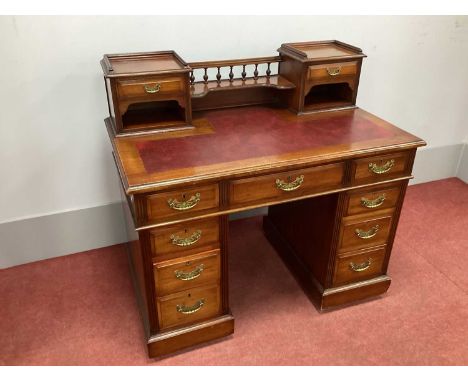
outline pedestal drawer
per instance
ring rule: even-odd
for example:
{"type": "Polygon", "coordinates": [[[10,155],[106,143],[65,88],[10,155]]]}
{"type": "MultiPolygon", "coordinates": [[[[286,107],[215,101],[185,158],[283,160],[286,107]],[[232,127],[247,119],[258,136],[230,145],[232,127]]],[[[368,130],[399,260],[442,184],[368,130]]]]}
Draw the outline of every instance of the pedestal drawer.
{"type": "Polygon", "coordinates": [[[339,252],[344,252],[386,244],[391,227],[393,211],[390,214],[371,218],[359,218],[353,219],[345,218],[342,223],[339,247],[339,252]]]}
{"type": "Polygon", "coordinates": [[[202,219],[190,221],[184,223],[174,224],[166,227],[151,229],[150,234],[151,246],[153,255],[157,256],[174,253],[174,254],[189,250],[197,252],[209,246],[215,248],[219,248],[219,224],[217,216],[216,218],[202,219]]]}
{"type": "Polygon", "coordinates": [[[348,197],[348,202],[346,215],[352,215],[377,211],[388,208],[394,208],[397,202],[400,192],[400,186],[398,185],[392,187],[388,187],[383,186],[367,188],[364,190],[349,192],[348,197]]]}
{"type": "Polygon", "coordinates": [[[383,274],[382,270],[385,253],[385,247],[381,248],[343,254],[338,257],[335,264],[335,269],[333,281],[334,286],[360,281],[378,276],[383,274]]]}
{"type": "Polygon", "coordinates": [[[159,220],[173,217],[176,218],[181,218],[192,212],[218,208],[219,204],[219,191],[217,183],[202,186],[152,194],[146,196],[147,220],[159,220]]]}
{"type": "Polygon", "coordinates": [[[161,262],[154,264],[154,275],[157,295],[162,296],[192,288],[205,284],[215,284],[219,283],[220,277],[220,250],[215,250],[161,262]]]}
{"type": "Polygon", "coordinates": [[[327,165],[307,168],[286,172],[277,173],[263,176],[253,177],[237,180],[230,183],[230,206],[252,204],[258,204],[265,202],[276,200],[287,200],[287,199],[316,193],[336,188],[341,185],[344,171],[344,167],[343,163],[338,163],[327,165]]]}
{"type": "Polygon", "coordinates": [[[400,152],[398,153],[380,156],[376,156],[355,160],[353,161],[354,177],[354,181],[357,183],[362,183],[370,181],[384,180],[390,178],[406,175],[409,175],[408,167],[409,157],[409,152],[400,152]]]}
{"type": "Polygon", "coordinates": [[[196,288],[157,299],[157,305],[160,329],[164,329],[170,327],[189,324],[205,319],[212,318],[220,313],[220,289],[218,285],[209,286],[196,288]]]}

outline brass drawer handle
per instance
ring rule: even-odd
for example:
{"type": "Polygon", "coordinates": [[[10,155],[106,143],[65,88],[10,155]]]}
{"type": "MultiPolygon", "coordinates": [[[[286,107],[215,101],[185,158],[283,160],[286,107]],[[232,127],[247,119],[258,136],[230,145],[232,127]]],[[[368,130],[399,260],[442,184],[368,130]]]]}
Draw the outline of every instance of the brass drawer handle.
{"type": "Polygon", "coordinates": [[[144,87],[146,93],[152,94],[156,93],[160,91],[161,85],[158,83],[157,83],[153,86],[145,84],[144,87]]]}
{"type": "Polygon", "coordinates": [[[194,305],[190,306],[181,305],[177,305],[176,309],[178,310],[176,311],[186,315],[187,315],[195,313],[201,309],[205,303],[205,300],[203,299],[198,300],[194,305]]]}
{"type": "Polygon", "coordinates": [[[372,238],[376,235],[380,228],[379,225],[375,225],[375,226],[370,229],[371,230],[365,231],[360,229],[356,229],[355,232],[358,237],[362,239],[368,239],[372,238]]]}
{"type": "Polygon", "coordinates": [[[375,163],[369,163],[368,167],[370,171],[376,174],[381,174],[386,173],[391,170],[395,163],[394,159],[391,159],[384,164],[380,166],[375,163]]]}
{"type": "Polygon", "coordinates": [[[197,193],[191,197],[187,200],[185,200],[181,202],[175,199],[168,199],[167,202],[170,208],[174,209],[175,210],[187,210],[192,208],[196,206],[201,199],[201,197],[200,193],[197,193]]]}
{"type": "Polygon", "coordinates": [[[341,71],[341,67],[331,67],[326,69],[328,73],[330,76],[334,76],[339,75],[341,71]]]}
{"type": "Polygon", "coordinates": [[[195,244],[201,237],[202,231],[200,230],[196,230],[193,234],[187,237],[183,238],[173,234],[170,237],[172,244],[183,247],[189,246],[195,244]]]}
{"type": "MultiPolygon", "coordinates": [[[[299,188],[302,184],[304,180],[304,175],[301,175],[294,180],[295,181],[290,182],[286,182],[282,180],[278,179],[276,179],[276,186],[277,188],[287,192],[295,190],[299,188]]],[[[288,176],[288,181],[290,180],[288,176]]]]}
{"type": "Polygon", "coordinates": [[[369,199],[362,197],[360,202],[363,207],[373,209],[371,208],[376,208],[382,205],[384,202],[386,198],[386,194],[382,194],[375,199],[369,199]]]}
{"type": "Polygon", "coordinates": [[[185,272],[177,270],[175,272],[175,277],[180,280],[185,281],[189,281],[198,278],[202,273],[204,269],[204,264],[200,264],[193,270],[189,272],[185,272]]]}
{"type": "Polygon", "coordinates": [[[370,267],[372,263],[372,259],[370,258],[368,258],[368,260],[364,262],[359,264],[354,264],[352,261],[349,265],[350,269],[355,272],[362,272],[370,268],[370,267]]]}

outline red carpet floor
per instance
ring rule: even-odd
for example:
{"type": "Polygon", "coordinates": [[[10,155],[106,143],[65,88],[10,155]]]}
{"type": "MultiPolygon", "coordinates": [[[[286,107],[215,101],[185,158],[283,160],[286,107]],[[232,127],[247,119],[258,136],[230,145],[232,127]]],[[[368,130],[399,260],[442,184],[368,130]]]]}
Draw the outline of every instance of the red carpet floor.
{"type": "Polygon", "coordinates": [[[133,292],[123,246],[114,246],[15,267],[0,271],[0,364],[5,365],[324,365],[443,365],[468,364],[468,185],[456,178],[409,187],[389,269],[393,282],[387,294],[381,298],[323,314],[317,312],[262,235],[260,217],[236,221],[231,224],[232,249],[231,254],[231,307],[236,320],[236,333],[225,340],[156,360],[147,359],[142,327],[133,292]]]}

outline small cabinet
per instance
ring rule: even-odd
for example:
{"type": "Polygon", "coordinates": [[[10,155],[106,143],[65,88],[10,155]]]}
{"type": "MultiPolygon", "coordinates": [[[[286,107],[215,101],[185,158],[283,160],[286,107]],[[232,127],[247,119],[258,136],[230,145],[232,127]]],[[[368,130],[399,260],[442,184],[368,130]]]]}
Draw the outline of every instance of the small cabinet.
{"type": "Polygon", "coordinates": [[[189,74],[190,68],[174,51],[161,52],[105,55],[101,63],[104,72],[105,82],[113,131],[116,136],[186,128],[191,126],[191,100],[189,86],[189,74]]]}
{"type": "Polygon", "coordinates": [[[290,109],[300,114],[310,112],[348,108],[355,107],[360,74],[363,57],[366,57],[359,48],[337,41],[320,41],[316,42],[292,43],[283,44],[278,50],[282,59],[280,70],[281,75],[297,86],[288,101],[290,109]]]}

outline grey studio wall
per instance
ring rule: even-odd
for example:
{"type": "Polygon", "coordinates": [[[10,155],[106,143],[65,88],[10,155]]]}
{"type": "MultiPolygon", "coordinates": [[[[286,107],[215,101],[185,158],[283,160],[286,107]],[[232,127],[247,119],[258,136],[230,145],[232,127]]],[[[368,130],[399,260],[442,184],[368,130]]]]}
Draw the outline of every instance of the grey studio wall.
{"type": "Polygon", "coordinates": [[[0,219],[0,267],[4,268],[28,262],[114,244],[125,241],[120,202],[119,185],[103,120],[108,112],[99,59],[106,53],[174,49],[187,61],[263,56],[273,55],[282,42],[311,40],[338,39],[360,47],[369,56],[364,61],[358,98],[359,106],[426,140],[429,146],[418,152],[414,171],[416,183],[456,176],[468,181],[468,63],[468,17],[456,16],[435,17],[369,16],[228,16],[224,17],[186,16],[97,17],[83,16],[2,16],[0,20],[0,54],[3,60],[0,75],[0,135],[2,147],[0,151],[0,172],[2,176],[0,219]]]}

